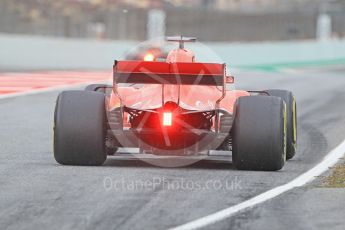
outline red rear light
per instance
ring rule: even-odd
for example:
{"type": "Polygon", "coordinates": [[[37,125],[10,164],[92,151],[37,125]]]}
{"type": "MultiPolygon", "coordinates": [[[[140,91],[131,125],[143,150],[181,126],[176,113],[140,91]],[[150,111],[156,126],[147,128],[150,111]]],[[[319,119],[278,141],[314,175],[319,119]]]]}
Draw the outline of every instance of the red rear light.
{"type": "Polygon", "coordinates": [[[163,115],[163,126],[171,126],[172,124],[172,113],[170,112],[164,112],[163,115]]]}

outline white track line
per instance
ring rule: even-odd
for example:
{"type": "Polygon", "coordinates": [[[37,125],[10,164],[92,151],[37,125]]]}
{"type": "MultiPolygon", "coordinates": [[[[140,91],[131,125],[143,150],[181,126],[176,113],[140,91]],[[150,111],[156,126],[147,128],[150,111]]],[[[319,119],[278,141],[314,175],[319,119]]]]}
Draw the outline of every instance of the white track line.
{"type": "Polygon", "coordinates": [[[210,225],[230,217],[235,214],[246,209],[252,208],[252,207],[276,197],[294,188],[302,186],[314,180],[318,176],[325,172],[331,167],[335,165],[344,155],[345,151],[345,139],[343,142],[326,155],[322,161],[312,168],[291,181],[285,184],[267,191],[256,196],[250,199],[238,204],[222,210],[204,217],[195,220],[179,226],[170,229],[173,230],[187,230],[203,228],[210,225]]]}

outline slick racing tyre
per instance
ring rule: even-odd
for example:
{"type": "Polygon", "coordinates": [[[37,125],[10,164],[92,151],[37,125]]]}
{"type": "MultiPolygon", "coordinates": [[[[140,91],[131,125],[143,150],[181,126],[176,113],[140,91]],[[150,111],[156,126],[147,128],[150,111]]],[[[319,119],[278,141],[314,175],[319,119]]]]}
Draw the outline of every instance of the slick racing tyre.
{"type": "Polygon", "coordinates": [[[286,154],[287,160],[293,158],[296,152],[297,144],[297,110],[295,97],[293,96],[292,92],[285,90],[266,90],[266,92],[268,92],[270,96],[274,96],[279,97],[285,101],[287,108],[287,152],[286,154]]]}
{"type": "Polygon", "coordinates": [[[280,170],[284,165],[286,158],[286,107],[285,103],[281,98],[266,96],[249,96],[245,97],[241,97],[236,101],[234,115],[235,113],[233,128],[231,132],[233,141],[233,162],[236,168],[242,170],[254,170],[271,171],[280,170]]]}
{"type": "Polygon", "coordinates": [[[54,157],[58,163],[66,165],[102,165],[106,159],[105,142],[105,134],[106,130],[105,125],[105,97],[102,93],[87,91],[63,91],[58,97],[56,104],[54,118],[54,157]]]}

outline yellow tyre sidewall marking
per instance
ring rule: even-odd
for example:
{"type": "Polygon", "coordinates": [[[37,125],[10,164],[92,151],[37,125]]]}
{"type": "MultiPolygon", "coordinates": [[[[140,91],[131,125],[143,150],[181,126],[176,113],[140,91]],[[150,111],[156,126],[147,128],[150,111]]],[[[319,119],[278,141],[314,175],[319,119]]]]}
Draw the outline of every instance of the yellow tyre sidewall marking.
{"type": "Polygon", "coordinates": [[[287,145],[287,107],[285,101],[284,104],[283,117],[284,127],[284,131],[283,129],[284,135],[284,159],[286,159],[287,145]]]}
{"type": "Polygon", "coordinates": [[[293,97],[292,112],[292,122],[293,122],[292,126],[293,130],[292,129],[293,137],[293,141],[294,145],[296,145],[297,139],[297,131],[296,110],[297,109],[295,97],[293,97]]]}

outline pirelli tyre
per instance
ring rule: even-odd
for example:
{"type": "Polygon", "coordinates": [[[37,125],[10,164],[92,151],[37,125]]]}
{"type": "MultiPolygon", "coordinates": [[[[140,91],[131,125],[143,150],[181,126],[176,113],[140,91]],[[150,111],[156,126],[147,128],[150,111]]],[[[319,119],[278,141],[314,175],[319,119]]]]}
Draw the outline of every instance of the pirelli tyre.
{"type": "Polygon", "coordinates": [[[236,168],[242,170],[252,170],[273,171],[280,170],[284,165],[286,158],[286,106],[284,101],[280,97],[262,96],[249,96],[245,97],[241,97],[236,101],[235,108],[235,117],[232,131],[231,131],[233,142],[232,150],[233,154],[233,162],[236,168]]]}
{"type": "Polygon", "coordinates": [[[54,157],[58,163],[66,165],[90,165],[94,166],[103,164],[106,159],[105,142],[105,134],[106,130],[105,125],[105,97],[102,93],[87,91],[63,91],[58,97],[56,104],[54,118],[54,157]]]}
{"type": "Polygon", "coordinates": [[[293,96],[292,92],[285,90],[279,90],[276,89],[272,90],[266,90],[271,96],[275,96],[279,97],[285,101],[287,108],[287,151],[286,155],[287,159],[289,159],[293,158],[296,152],[297,146],[297,109],[295,97],[293,96]]]}

